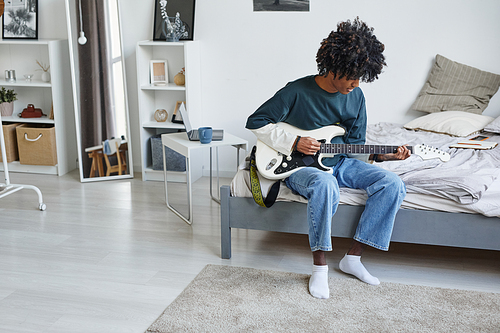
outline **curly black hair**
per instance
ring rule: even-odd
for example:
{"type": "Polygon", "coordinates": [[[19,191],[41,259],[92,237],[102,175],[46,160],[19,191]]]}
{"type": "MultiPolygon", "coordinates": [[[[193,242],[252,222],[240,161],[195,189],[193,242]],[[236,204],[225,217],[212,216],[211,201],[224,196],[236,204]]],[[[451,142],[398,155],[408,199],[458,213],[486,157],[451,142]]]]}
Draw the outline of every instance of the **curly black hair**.
{"type": "Polygon", "coordinates": [[[316,59],[319,75],[327,76],[330,72],[339,78],[358,79],[363,82],[373,82],[382,71],[383,66],[387,65],[383,53],[385,46],[377,38],[373,33],[373,28],[368,27],[368,25],[357,17],[352,23],[348,20],[337,25],[337,31],[332,31],[327,38],[323,40],[317,54],[316,59]]]}

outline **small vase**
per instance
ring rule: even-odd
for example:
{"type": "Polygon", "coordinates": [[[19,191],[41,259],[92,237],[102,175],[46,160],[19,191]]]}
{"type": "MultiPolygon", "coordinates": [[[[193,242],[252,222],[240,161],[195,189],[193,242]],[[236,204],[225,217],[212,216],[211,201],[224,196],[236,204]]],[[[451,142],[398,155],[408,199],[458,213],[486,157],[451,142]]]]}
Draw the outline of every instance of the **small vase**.
{"type": "Polygon", "coordinates": [[[181,72],[180,72],[174,76],[174,83],[179,86],[184,86],[185,84],[185,75],[181,72]]]}
{"type": "Polygon", "coordinates": [[[45,72],[45,70],[42,74],[42,78],[41,76],[43,82],[50,82],[50,74],[49,72],[45,72]]]}
{"type": "Polygon", "coordinates": [[[14,102],[3,102],[5,103],[0,103],[0,108],[1,116],[12,116],[13,112],[13,106],[14,102]]]}

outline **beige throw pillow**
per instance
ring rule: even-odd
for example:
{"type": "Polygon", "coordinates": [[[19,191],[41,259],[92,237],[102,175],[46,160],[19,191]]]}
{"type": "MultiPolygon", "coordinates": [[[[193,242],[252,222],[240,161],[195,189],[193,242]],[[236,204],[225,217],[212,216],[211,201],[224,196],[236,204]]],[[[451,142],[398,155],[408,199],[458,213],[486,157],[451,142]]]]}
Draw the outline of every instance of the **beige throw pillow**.
{"type": "Polygon", "coordinates": [[[404,125],[406,129],[421,130],[445,134],[461,137],[465,137],[480,131],[487,125],[492,122],[494,118],[487,116],[481,115],[460,111],[443,111],[445,112],[434,113],[417,118],[404,125]]]}
{"type": "Polygon", "coordinates": [[[472,113],[481,114],[488,105],[490,98],[498,91],[500,84],[500,75],[495,74],[452,61],[438,54],[429,76],[412,107],[412,109],[429,113],[445,111],[463,111],[472,113]]]}

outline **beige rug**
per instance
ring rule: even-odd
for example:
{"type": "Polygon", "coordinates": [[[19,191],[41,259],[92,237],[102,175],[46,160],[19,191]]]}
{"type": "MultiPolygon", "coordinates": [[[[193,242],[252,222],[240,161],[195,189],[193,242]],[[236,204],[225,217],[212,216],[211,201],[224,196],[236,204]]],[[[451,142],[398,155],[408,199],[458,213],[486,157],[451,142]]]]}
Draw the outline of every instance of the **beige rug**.
{"type": "Polygon", "coordinates": [[[189,285],[151,326],[146,332],[415,332],[500,332],[500,294],[468,291],[391,283],[382,283],[378,286],[371,286],[354,279],[330,279],[330,298],[326,300],[314,299],[308,292],[308,275],[227,266],[207,265],[189,285]]]}

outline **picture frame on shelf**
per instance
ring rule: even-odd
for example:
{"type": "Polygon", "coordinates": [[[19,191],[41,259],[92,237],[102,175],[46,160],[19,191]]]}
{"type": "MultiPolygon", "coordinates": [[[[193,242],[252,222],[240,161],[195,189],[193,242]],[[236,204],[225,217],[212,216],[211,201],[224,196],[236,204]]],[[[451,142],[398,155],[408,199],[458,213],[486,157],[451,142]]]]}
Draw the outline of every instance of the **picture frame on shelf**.
{"type": "Polygon", "coordinates": [[[25,0],[23,1],[10,1],[5,3],[4,13],[2,16],[2,39],[30,39],[38,40],[38,0],[25,0]]]}
{"type": "Polygon", "coordinates": [[[185,103],[185,101],[177,101],[175,107],[172,117],[172,122],[175,123],[183,124],[183,120],[180,111],[179,113],[179,108],[182,103],[185,103]]]}
{"type": "Polygon", "coordinates": [[[180,40],[187,40],[191,41],[194,40],[195,3],[195,0],[155,0],[154,26],[153,37],[154,41],[167,41],[166,23],[162,15],[162,5],[166,4],[166,16],[172,19],[175,18],[177,13],[180,13],[180,18],[185,27],[187,33],[187,37],[180,37],[180,40]]]}
{"type": "Polygon", "coordinates": [[[150,81],[151,85],[165,85],[169,82],[168,77],[168,70],[167,61],[165,60],[151,60],[150,63],[150,81]]]}

